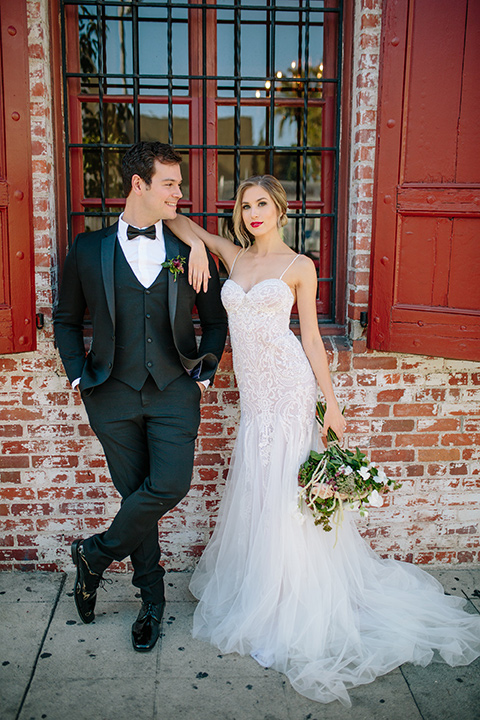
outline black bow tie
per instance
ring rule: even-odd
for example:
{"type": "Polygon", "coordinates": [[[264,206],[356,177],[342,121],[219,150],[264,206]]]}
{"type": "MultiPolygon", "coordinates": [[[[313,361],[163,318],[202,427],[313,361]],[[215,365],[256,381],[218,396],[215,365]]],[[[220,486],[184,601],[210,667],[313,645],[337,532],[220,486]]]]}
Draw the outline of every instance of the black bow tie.
{"type": "Polygon", "coordinates": [[[156,228],[154,224],[146,228],[142,228],[140,229],[133,226],[129,225],[127,229],[127,236],[128,240],[132,240],[139,236],[144,236],[155,241],[156,237],[156,228]]]}

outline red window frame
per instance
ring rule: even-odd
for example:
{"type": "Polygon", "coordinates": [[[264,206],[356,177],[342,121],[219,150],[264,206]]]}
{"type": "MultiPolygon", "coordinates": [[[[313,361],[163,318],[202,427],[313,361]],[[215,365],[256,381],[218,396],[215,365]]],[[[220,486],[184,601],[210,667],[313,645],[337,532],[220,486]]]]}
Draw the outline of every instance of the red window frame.
{"type": "MultiPolygon", "coordinates": [[[[205,60],[202,56],[203,48],[216,46],[216,29],[215,14],[204,7],[215,2],[208,0],[198,9],[192,7],[189,11],[188,24],[195,23],[202,33],[189,32],[190,83],[188,96],[171,97],[170,103],[189,105],[191,118],[204,113],[203,123],[190,121],[189,154],[191,184],[189,200],[182,201],[183,206],[190,214],[199,207],[202,213],[193,217],[203,220],[208,229],[216,230],[217,216],[232,208],[233,201],[217,199],[217,107],[236,105],[236,98],[217,97],[216,84],[216,53],[210,53],[205,60]]],[[[324,320],[323,330],[330,334],[343,334],[345,330],[345,262],[348,152],[340,153],[339,140],[335,151],[322,152],[321,200],[306,200],[302,210],[323,213],[320,229],[322,239],[320,263],[323,277],[333,279],[331,293],[325,283],[319,282],[318,308],[320,319],[324,320]],[[329,316],[326,309],[335,303],[335,313],[329,316]],[[336,239],[336,252],[332,252],[334,239],[336,239]],[[336,203],[336,214],[331,212],[336,203]]],[[[83,196],[82,126],[81,103],[99,99],[94,95],[81,92],[80,79],[71,75],[64,84],[66,125],[66,153],[69,159],[70,195],[67,213],[70,217],[69,245],[75,234],[83,230],[85,208],[95,208],[112,217],[122,209],[123,199],[118,197],[88,198],[83,196]]],[[[340,75],[337,90],[344,110],[340,122],[333,86],[325,82],[323,98],[307,100],[311,107],[317,104],[323,107],[322,146],[329,148],[334,146],[333,139],[341,135],[344,146],[348,146],[348,132],[350,101],[350,82],[340,84],[340,75]]],[[[58,0],[59,9],[65,8],[65,19],[63,55],[69,54],[69,73],[81,70],[72,65],[72,57],[78,57],[78,34],[74,16],[78,6],[68,4],[68,0],[58,0]]],[[[339,1],[343,13],[343,77],[349,77],[351,65],[351,30],[353,13],[351,0],[339,1]]],[[[324,56],[325,78],[340,56],[338,44],[332,41],[324,56]]],[[[135,98],[131,95],[103,94],[102,103],[131,103],[135,98]]],[[[268,97],[244,99],[242,106],[267,107],[271,102],[268,97]]],[[[303,98],[276,98],[274,106],[300,106],[304,104],[303,98]]],[[[169,104],[169,96],[142,95],[142,101],[169,104]]],[[[302,201],[289,201],[289,208],[293,213],[302,209],[302,201]]],[[[338,4],[333,0],[327,0],[324,5],[331,8],[338,4]]]]}

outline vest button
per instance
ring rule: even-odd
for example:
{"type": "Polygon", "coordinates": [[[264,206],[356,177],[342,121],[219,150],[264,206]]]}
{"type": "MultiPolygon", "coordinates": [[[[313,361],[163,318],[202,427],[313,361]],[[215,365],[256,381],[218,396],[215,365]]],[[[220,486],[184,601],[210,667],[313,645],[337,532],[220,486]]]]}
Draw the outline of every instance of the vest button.
{"type": "Polygon", "coordinates": [[[147,295],[151,294],[150,290],[145,290],[145,294],[147,295]]]}
{"type": "Polygon", "coordinates": [[[153,363],[150,361],[148,362],[147,363],[147,367],[152,367],[153,363]]]}
{"type": "Polygon", "coordinates": [[[150,313],[147,313],[145,317],[147,318],[145,319],[150,319],[151,317],[150,313]]]}
{"type": "Polygon", "coordinates": [[[113,368],[112,367],[112,363],[110,361],[108,364],[109,369],[113,368]]]}
{"type": "Polygon", "coordinates": [[[150,343],[152,342],[152,338],[148,337],[150,338],[147,338],[147,342],[150,343]]]}

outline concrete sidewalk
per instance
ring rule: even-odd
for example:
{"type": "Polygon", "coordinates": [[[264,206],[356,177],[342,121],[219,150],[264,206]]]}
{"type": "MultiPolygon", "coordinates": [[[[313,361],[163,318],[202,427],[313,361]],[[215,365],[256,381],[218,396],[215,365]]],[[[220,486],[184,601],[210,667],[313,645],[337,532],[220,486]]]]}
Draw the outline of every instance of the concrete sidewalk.
{"type": "MultiPolygon", "coordinates": [[[[323,705],[305,699],[292,690],[286,678],[273,670],[265,670],[249,657],[222,655],[214,647],[190,637],[194,601],[188,590],[189,573],[171,573],[167,575],[167,605],[160,640],[152,653],[142,654],[133,652],[129,630],[140,606],[127,575],[109,575],[113,582],[104,593],[100,589],[96,621],[87,627],[77,618],[72,591],[75,574],[24,573],[0,573],[0,720],[407,720],[480,720],[480,659],[468,667],[453,668],[435,663],[426,668],[405,665],[372,683],[351,691],[353,706],[349,711],[336,702],[323,705]]],[[[480,568],[428,569],[443,584],[446,592],[468,597],[470,613],[480,612],[480,568]]]]}

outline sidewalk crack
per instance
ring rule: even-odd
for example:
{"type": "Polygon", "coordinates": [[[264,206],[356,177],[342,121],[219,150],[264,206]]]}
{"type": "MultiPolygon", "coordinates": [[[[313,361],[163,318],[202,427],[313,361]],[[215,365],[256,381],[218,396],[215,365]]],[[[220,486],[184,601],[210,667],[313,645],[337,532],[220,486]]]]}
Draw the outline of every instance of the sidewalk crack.
{"type": "Polygon", "coordinates": [[[25,702],[33,680],[41,653],[43,649],[47,634],[49,630],[65,584],[68,575],[64,572],[63,574],[55,600],[51,611],[50,616],[43,634],[35,660],[33,664],[32,671],[24,692],[15,717],[15,720],[19,720],[25,702]]]}

